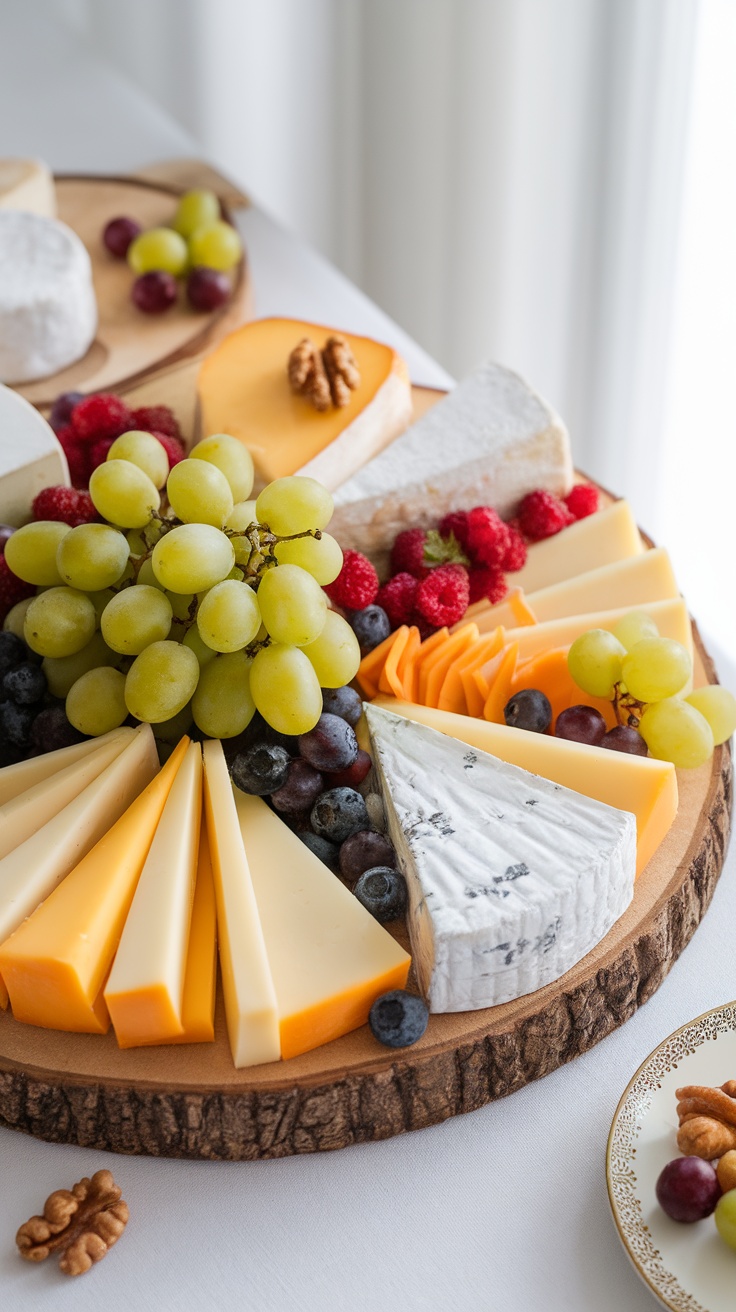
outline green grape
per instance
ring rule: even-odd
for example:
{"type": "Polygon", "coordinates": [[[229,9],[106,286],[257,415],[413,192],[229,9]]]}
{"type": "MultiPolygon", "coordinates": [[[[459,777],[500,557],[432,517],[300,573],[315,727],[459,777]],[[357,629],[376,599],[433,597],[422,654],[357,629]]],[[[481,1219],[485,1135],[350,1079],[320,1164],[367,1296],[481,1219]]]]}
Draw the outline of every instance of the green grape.
{"type": "Polygon", "coordinates": [[[83,592],[67,587],[51,587],[33,599],[27,610],[24,623],[24,637],[29,646],[42,656],[59,657],[70,656],[82,650],[92,638],[96,629],[96,617],[93,604],[83,592]]]}
{"type": "Polygon", "coordinates": [[[155,733],[156,740],[175,746],[184,735],[188,734],[192,726],[193,717],[192,704],[190,700],[179,712],[168,720],[157,723],[155,733]]]}
{"type": "Polygon", "coordinates": [[[322,712],[322,691],[313,666],[302,650],[296,646],[275,644],[262,649],[254,657],[250,675],[250,688],[256,708],[271,727],[284,734],[293,735],[309,732],[316,724],[322,712]]]}
{"type": "Polygon", "coordinates": [[[128,563],[129,557],[129,547],[125,536],[117,529],[105,524],[87,523],[74,528],[62,539],[57,549],[57,567],[64,583],[87,592],[96,592],[108,588],[120,579],[128,563]]]}
{"type": "Polygon", "coordinates": [[[202,460],[185,459],[174,466],[169,475],[166,488],[168,500],[178,518],[186,523],[206,524],[220,529],[233,507],[233,498],[229,483],[224,473],[212,463],[202,460]]]}
{"type": "Polygon", "coordinates": [[[659,637],[659,632],[655,622],[647,613],[640,611],[631,611],[617,622],[612,631],[628,652],[640,641],[646,638],[659,637]]]}
{"type": "Polygon", "coordinates": [[[126,677],[125,698],[128,711],[137,719],[151,723],[166,721],[178,714],[193,696],[199,677],[199,664],[193,652],[176,641],[155,641],[137,656],[126,677]]]}
{"type": "Polygon", "coordinates": [[[224,528],[236,531],[243,531],[249,528],[251,524],[257,523],[256,506],[256,499],[236,502],[232,510],[225,521],[224,528]]]}
{"type": "Polygon", "coordinates": [[[572,644],[568,653],[568,666],[571,677],[581,689],[591,695],[603,698],[613,698],[614,686],[621,678],[622,661],[626,654],[621,642],[610,632],[600,629],[591,629],[579,636],[572,644]]]}
{"type": "Polygon", "coordinates": [[[155,546],[152,556],[153,569],[158,579],[167,590],[180,593],[205,590],[226,578],[235,563],[234,551],[229,539],[218,529],[206,524],[185,524],[167,533],[155,546]]]}
{"type": "Polygon", "coordinates": [[[151,557],[147,557],[143,562],[138,570],[137,579],[137,583],[140,585],[152,586],[164,591],[163,585],[159,581],[154,571],[151,557]]]}
{"type": "Polygon", "coordinates": [[[212,224],[220,219],[220,204],[218,198],[214,192],[204,188],[187,191],[179,200],[172,227],[186,239],[198,228],[204,225],[212,224]]]}
{"type": "Polygon", "coordinates": [[[698,709],[681,699],[672,697],[653,703],[647,707],[641,718],[639,732],[644,739],[652,756],[672,763],[679,768],[695,768],[710,759],[714,747],[713,734],[708,722],[698,709]]]}
{"type": "Polygon", "coordinates": [[[232,580],[243,581],[244,577],[244,571],[236,565],[233,568],[227,576],[228,580],[232,580]]]}
{"type": "Polygon", "coordinates": [[[128,263],[134,273],[138,275],[153,271],[162,271],[178,276],[185,272],[188,261],[188,251],[187,244],[181,234],[168,227],[155,227],[141,233],[132,242],[127,253],[128,263]]]}
{"type": "Polygon", "coordinates": [[[242,244],[236,229],[225,221],[219,220],[212,223],[206,223],[196,228],[189,238],[189,255],[192,266],[204,266],[226,272],[233,268],[242,257],[242,244]]]}
{"type": "Polygon", "coordinates": [[[336,579],[340,572],[343,562],[343,553],[337,541],[328,533],[322,532],[320,539],[308,537],[278,543],[273,550],[279,563],[288,563],[296,565],[307,571],[323,587],[336,579]]]}
{"type": "Polygon", "coordinates": [[[169,463],[167,454],[161,442],[149,432],[138,430],[131,430],[114,439],[106,458],[107,460],[118,459],[128,460],[146,473],[158,490],[166,483],[169,472],[169,463]]]}
{"type": "Polygon", "coordinates": [[[107,645],[115,651],[127,655],[138,655],[151,644],[165,640],[172,625],[172,607],[167,597],[157,588],[145,585],[139,585],[122,590],[114,596],[103,611],[101,619],[101,633],[107,645]]]}
{"type": "Polygon", "coordinates": [[[250,687],[250,674],[252,663],[242,650],[231,653],[218,655],[202,669],[192,705],[195,722],[202,732],[213,738],[230,738],[242,733],[253,718],[255,707],[250,687]]]}
{"type": "Polygon", "coordinates": [[[3,631],[8,631],[14,633],[17,637],[24,638],[24,623],[27,610],[33,598],[27,598],[15,604],[6,615],[2,627],[3,631]]]}
{"type": "Polygon", "coordinates": [[[327,612],[327,600],[325,594],[311,575],[297,565],[285,564],[269,570],[262,576],[258,591],[258,603],[263,621],[269,634],[276,642],[297,646],[302,646],[315,640],[323,629],[327,612]]]}
{"type": "Polygon", "coordinates": [[[674,696],[684,688],[692,674],[692,661],[689,653],[683,645],[671,639],[659,637],[643,638],[633,646],[623,660],[621,676],[629,693],[638,700],[646,703],[655,702],[674,696]]]}
{"type": "Polygon", "coordinates": [[[181,594],[170,591],[165,591],[165,595],[169,601],[175,619],[183,622],[191,619],[192,603],[196,601],[194,593],[181,594]]]}
{"type": "Polygon", "coordinates": [[[56,561],[57,549],[62,539],[72,531],[69,525],[55,521],[38,521],[27,524],[15,531],[5,544],[4,553],[6,563],[12,572],[25,582],[38,586],[52,586],[62,584],[56,561]]]}
{"type": "Polygon", "coordinates": [[[96,624],[99,629],[102,613],[108,603],[116,593],[112,588],[106,588],[102,590],[90,592],[87,594],[95,610],[96,624]]]}
{"type": "Polygon", "coordinates": [[[128,460],[117,459],[104,462],[95,469],[90,477],[89,492],[96,509],[105,520],[124,528],[143,528],[160,506],[160,495],[154,484],[144,471],[128,460]]]}
{"type": "Polygon", "coordinates": [[[718,746],[729,739],[736,729],[736,697],[720,684],[713,684],[696,690],[685,699],[688,703],[696,708],[707,720],[713,734],[714,745],[718,746]]]}
{"type": "Polygon", "coordinates": [[[194,446],[190,453],[190,458],[207,461],[217,467],[226,476],[235,503],[242,503],[249,497],[253,487],[254,477],[254,467],[252,458],[246,446],[236,438],[227,434],[215,434],[205,438],[194,446]]]}
{"type": "Polygon", "coordinates": [[[146,555],[166,531],[166,526],[160,519],[153,519],[141,528],[128,531],[126,535],[131,555],[136,556],[146,555]]]}
{"type": "Polygon", "coordinates": [[[196,624],[193,624],[186,632],[182,639],[183,645],[188,647],[193,651],[197,658],[201,668],[205,666],[215,659],[216,652],[202,640],[196,624]]]}
{"type": "Polygon", "coordinates": [[[227,579],[211,588],[200,603],[197,615],[197,626],[202,640],[215,651],[225,653],[234,652],[244,647],[253,640],[260,627],[261,621],[259,603],[253,590],[247,583],[227,579]]]}
{"type": "Polygon", "coordinates": [[[333,611],[328,610],[324,627],[317,639],[302,649],[314,667],[321,688],[339,688],[350,682],[357,673],[361,658],[360,647],[354,632],[345,619],[333,611]]]}
{"type": "Polygon", "coordinates": [[[45,657],[41,667],[47,679],[48,690],[54,697],[65,698],[73,685],[82,675],[98,667],[115,665],[120,657],[108,647],[100,633],[96,632],[90,640],[80,651],[65,657],[45,657]]]}
{"type": "Polygon", "coordinates": [[[119,727],[127,717],[128,712],[125,700],[125,690],[126,678],[121,672],[108,666],[101,666],[90,670],[80,676],[68,692],[65,707],[67,718],[73,726],[86,735],[98,736],[119,727]]]}
{"type": "Polygon", "coordinates": [[[716,1228],[720,1237],[732,1250],[736,1250],[736,1189],[730,1189],[719,1198],[715,1208],[714,1217],[716,1228]]]}
{"type": "Polygon", "coordinates": [[[332,516],[334,505],[331,494],[317,480],[304,476],[289,476],[274,480],[262,490],[257,499],[257,517],[259,523],[268,525],[272,532],[280,536],[298,533],[313,529],[325,529],[332,516]]]}

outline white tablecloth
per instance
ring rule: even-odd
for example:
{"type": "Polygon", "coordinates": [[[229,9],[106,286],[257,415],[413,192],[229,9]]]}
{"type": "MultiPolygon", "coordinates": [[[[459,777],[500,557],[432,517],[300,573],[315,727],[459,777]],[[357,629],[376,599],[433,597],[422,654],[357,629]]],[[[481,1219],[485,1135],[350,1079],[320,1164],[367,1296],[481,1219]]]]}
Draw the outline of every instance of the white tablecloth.
{"type": "MultiPolygon", "coordinates": [[[[176,1309],[252,1309],[256,1312],[431,1312],[512,1309],[516,1312],[646,1312],[655,1305],[619,1246],[605,1194],[604,1157],[609,1124],[621,1091],[642,1059],[669,1031],[735,995],[732,925],[736,924],[736,860],[727,862],[711,912],[658,993],[633,1019],[582,1059],[502,1102],[424,1132],[330,1154],[250,1164],[199,1163],[122,1157],[42,1143],[6,1130],[0,1131],[0,1307],[9,1312],[165,1312],[176,1309]],[[51,1262],[35,1268],[19,1260],[13,1242],[17,1225],[41,1207],[48,1193],[106,1165],[113,1171],[131,1208],[131,1220],[120,1245],[81,1281],[64,1278],[51,1262]]],[[[150,102],[57,31],[33,25],[32,5],[10,3],[1,10],[0,153],[44,156],[57,169],[122,171],[173,155],[197,155],[196,146],[150,102]]],[[[255,209],[243,219],[260,312],[300,314],[393,340],[408,357],[414,381],[442,386],[447,376],[329,265],[255,209]]],[[[722,679],[736,688],[736,665],[716,650],[722,679]]]]}

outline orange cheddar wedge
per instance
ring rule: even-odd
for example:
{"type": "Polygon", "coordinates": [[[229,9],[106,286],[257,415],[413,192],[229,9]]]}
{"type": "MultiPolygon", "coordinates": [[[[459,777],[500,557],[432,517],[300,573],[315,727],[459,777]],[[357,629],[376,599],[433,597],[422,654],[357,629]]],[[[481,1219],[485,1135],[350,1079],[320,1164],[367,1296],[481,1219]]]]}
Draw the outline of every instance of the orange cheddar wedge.
{"type": "Polygon", "coordinates": [[[403,685],[397,674],[397,668],[398,662],[407,644],[409,636],[409,629],[406,625],[397,631],[396,639],[387,655],[378,683],[379,691],[388,694],[398,695],[397,689],[401,691],[403,697],[403,685]]]}
{"type": "Polygon", "coordinates": [[[206,357],[199,370],[198,389],[202,435],[223,432],[236,436],[249,449],[255,464],[256,489],[277,478],[298,473],[315,478],[331,489],[336,488],[388,445],[412,420],[412,405],[409,378],[405,363],[392,348],[368,338],[345,333],[361,378],[358,387],[350,392],[348,404],[318,411],[306,397],[292,393],[287,374],[287,363],[292,350],[306,337],[321,351],[334,329],[300,320],[269,318],[250,322],[231,333],[206,357]]]}
{"type": "Polygon", "coordinates": [[[409,630],[406,642],[396,664],[396,672],[397,678],[403,690],[402,698],[411,700],[411,693],[413,685],[414,671],[414,662],[421,645],[421,640],[419,629],[413,625],[409,630]]]}
{"type": "Polygon", "coordinates": [[[424,682],[424,693],[422,704],[436,706],[447,672],[455,659],[473,645],[478,640],[478,630],[474,622],[466,625],[455,634],[449,636],[443,645],[439,647],[423,668],[424,682]]]}
{"type": "Polygon", "coordinates": [[[364,695],[370,699],[377,695],[379,682],[386,659],[395,641],[404,630],[408,631],[408,626],[401,626],[362,659],[356,678],[364,695]]]}
{"type": "MultiPolygon", "coordinates": [[[[505,630],[501,626],[490,635],[482,635],[472,649],[468,650],[457,664],[456,669],[460,680],[466,713],[471,715],[482,716],[485,699],[480,693],[473,677],[476,670],[480,669],[500,651],[506,644],[505,630]]],[[[448,709],[441,706],[440,709],[448,709]]]]}
{"type": "Polygon", "coordinates": [[[412,701],[419,701],[422,694],[422,671],[425,664],[431,660],[438,649],[442,646],[449,636],[449,630],[444,626],[424,641],[415,657],[412,682],[412,701]]]}
{"type": "Polygon", "coordinates": [[[616,717],[611,703],[583,692],[575,682],[569,672],[567,658],[569,648],[563,647],[538,654],[529,660],[517,666],[511,688],[511,696],[523,689],[536,689],[546,694],[552,709],[552,731],[560,713],[574,705],[584,704],[600,711],[609,729],[616,725],[616,717]]]}
{"type": "Polygon", "coordinates": [[[470,605],[462,621],[452,627],[455,632],[462,623],[473,620],[477,623],[481,633],[489,632],[499,626],[510,628],[532,625],[536,623],[536,616],[526,600],[523,589],[519,587],[511,588],[504,600],[492,606],[486,599],[470,605]]]}
{"type": "Polygon", "coordinates": [[[518,658],[518,647],[516,643],[510,643],[497,656],[498,665],[494,677],[489,682],[489,691],[484,705],[483,716],[487,721],[498,724],[504,724],[504,709],[511,695],[511,690],[518,658]]]}

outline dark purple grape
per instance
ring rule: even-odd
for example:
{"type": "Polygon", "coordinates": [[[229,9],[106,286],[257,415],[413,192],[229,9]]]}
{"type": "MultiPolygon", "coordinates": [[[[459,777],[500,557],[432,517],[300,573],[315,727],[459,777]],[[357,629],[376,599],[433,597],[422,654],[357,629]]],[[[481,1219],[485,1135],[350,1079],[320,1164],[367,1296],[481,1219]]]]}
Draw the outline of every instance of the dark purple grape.
{"type": "Polygon", "coordinates": [[[131,242],[142,232],[142,225],[130,218],[121,216],[109,221],[103,231],[103,243],[110,254],[119,259],[125,259],[131,242]]]}
{"type": "Polygon", "coordinates": [[[356,788],[365,780],[372,767],[372,761],[370,756],[364,749],[359,749],[355,761],[345,770],[329,773],[328,781],[331,786],[341,785],[356,788]]]}
{"type": "Polygon", "coordinates": [[[85,736],[70,724],[66,716],[63,704],[58,704],[42,710],[35,717],[31,731],[30,739],[32,747],[42,754],[69,746],[83,741],[85,736]]]}
{"type": "Polygon", "coordinates": [[[230,297],[231,291],[230,281],[225,273],[205,266],[197,266],[190,271],[186,287],[187,297],[193,309],[202,312],[209,312],[225,304],[230,297]]]}
{"type": "Polygon", "coordinates": [[[293,759],[289,763],[285,782],[271,794],[271,800],[275,808],[280,812],[293,813],[303,812],[311,808],[324,789],[324,782],[321,774],[305,761],[301,759],[293,759]]]}
{"type": "Polygon", "coordinates": [[[349,621],[364,654],[372,650],[388,637],[391,631],[391,624],[387,614],[383,608],[376,604],[372,604],[354,613],[349,621]]]}
{"type": "Polygon", "coordinates": [[[4,524],[0,524],[0,555],[4,553],[5,544],[15,531],[14,527],[4,524]]]}
{"type": "Polygon", "coordinates": [[[590,745],[600,745],[606,732],[606,724],[604,718],[599,711],[594,708],[584,705],[575,705],[561,712],[557,719],[555,730],[555,736],[573,741],[590,745]]]}
{"type": "Polygon", "coordinates": [[[33,708],[26,706],[20,706],[10,700],[0,702],[0,737],[16,747],[26,747],[29,742],[34,716],[33,708]]]}
{"type": "Polygon", "coordinates": [[[321,836],[307,830],[298,833],[298,837],[331,871],[336,872],[338,865],[338,847],[321,836]]]}
{"type": "Polygon", "coordinates": [[[383,866],[369,869],[361,874],[353,890],[354,895],[369,912],[381,923],[400,918],[405,911],[407,899],[406,883],[402,874],[394,868],[383,866]]]}
{"type": "Polygon", "coordinates": [[[137,277],[132,285],[131,298],[138,309],[147,314],[159,314],[165,312],[177,299],[178,292],[176,280],[171,274],[163,271],[151,271],[137,277]]]}
{"type": "Polygon", "coordinates": [[[324,712],[313,729],[299,737],[299,751],[302,757],[318,770],[332,772],[344,770],[354,762],[359,750],[356,736],[353,727],[339,716],[324,712]]]}
{"type": "Polygon", "coordinates": [[[0,631],[0,679],[14,667],[27,659],[27,647],[21,638],[9,631],[0,631]]]}
{"type": "Polygon", "coordinates": [[[82,400],[86,398],[84,392],[70,391],[58,395],[53,404],[49,418],[50,425],[54,431],[58,432],[69,425],[73,408],[82,400]]]}
{"type": "Polygon", "coordinates": [[[2,685],[3,694],[20,705],[33,705],[42,700],[46,692],[47,684],[46,677],[40,666],[27,662],[18,665],[6,673],[3,678],[2,685]]]}
{"type": "Polygon", "coordinates": [[[245,793],[260,796],[265,796],[274,792],[286,782],[290,761],[289,755],[283,748],[262,743],[254,746],[247,751],[238,754],[230,764],[230,775],[235,786],[245,793]]]}
{"type": "Polygon", "coordinates": [[[657,1180],[656,1193],[659,1204],[671,1219],[684,1223],[692,1223],[705,1218],[713,1212],[722,1192],[717,1177],[716,1171],[712,1164],[698,1157],[691,1156],[677,1158],[664,1167],[657,1180]]]}
{"type": "Polygon", "coordinates": [[[340,717],[349,723],[352,727],[356,726],[362,714],[362,699],[356,690],[347,685],[339,688],[322,690],[323,708],[324,712],[340,717]]]}
{"type": "Polygon", "coordinates": [[[395,867],[396,854],[392,845],[384,835],[370,830],[363,830],[354,833],[347,838],[340,847],[339,858],[341,874],[348,880],[354,882],[367,870],[379,867],[395,867]]]}
{"type": "Polygon", "coordinates": [[[339,845],[354,832],[369,828],[369,820],[363,797],[353,789],[345,787],[338,787],[326,791],[319,797],[312,809],[310,818],[313,830],[319,835],[339,845]]]}
{"type": "Polygon", "coordinates": [[[373,1003],[369,1015],[369,1025],[374,1036],[378,1041],[391,1048],[399,1048],[409,1046],[418,1041],[426,1031],[429,1019],[429,1009],[423,999],[404,990],[393,990],[381,996],[373,1003]]]}
{"type": "Polygon", "coordinates": [[[648,756],[647,744],[637,730],[629,726],[618,725],[607,732],[601,741],[600,746],[612,750],[642,756],[648,756]]]}
{"type": "Polygon", "coordinates": [[[513,696],[504,707],[504,719],[508,726],[539,733],[546,733],[551,723],[552,713],[550,702],[544,693],[536,689],[522,689],[513,696]]]}

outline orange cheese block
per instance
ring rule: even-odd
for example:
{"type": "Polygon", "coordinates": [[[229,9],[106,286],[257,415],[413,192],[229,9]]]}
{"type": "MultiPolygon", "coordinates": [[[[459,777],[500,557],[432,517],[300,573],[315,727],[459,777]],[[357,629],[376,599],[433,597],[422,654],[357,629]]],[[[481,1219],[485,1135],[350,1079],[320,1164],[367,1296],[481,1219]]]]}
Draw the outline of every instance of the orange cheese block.
{"type": "Polygon", "coordinates": [[[459,664],[458,673],[461,682],[466,714],[482,717],[485,698],[481,694],[474,679],[473,675],[497,654],[506,644],[506,636],[504,627],[500,627],[491,634],[481,636],[477,644],[464,655],[459,664]]]}
{"type": "Polygon", "coordinates": [[[380,678],[388,655],[397,639],[404,631],[408,632],[408,626],[402,626],[386,637],[383,642],[363,657],[356,676],[357,681],[364,695],[370,699],[377,695],[380,678]]]}
{"type": "Polygon", "coordinates": [[[396,639],[387,655],[378,683],[379,691],[396,696],[403,695],[403,685],[397,674],[397,668],[398,662],[407,644],[410,629],[406,626],[397,631],[396,639]]]}
{"type": "Polygon", "coordinates": [[[473,623],[469,623],[456,633],[449,636],[444,644],[438,648],[434,655],[423,668],[424,682],[424,693],[421,704],[437,706],[441,690],[448,671],[454,661],[478,640],[477,626],[473,623]]]}
{"type": "Polygon", "coordinates": [[[308,338],[321,350],[334,329],[299,320],[270,318],[253,321],[229,334],[202,363],[197,381],[202,435],[225,432],[238,437],[252,454],[256,472],[256,489],[277,478],[297,473],[313,477],[333,490],[376,455],[407,427],[412,417],[411,389],[406,364],[391,347],[364,337],[345,333],[360,374],[360,382],[346,406],[317,411],[307,399],[292,392],[286,373],[289,354],[303,338],[308,338]]]}
{"type": "MultiPolygon", "coordinates": [[[[419,701],[422,694],[423,679],[422,672],[425,665],[433,659],[434,655],[447,639],[450,631],[444,626],[424,641],[416,654],[414,661],[412,683],[412,701],[419,701]]],[[[426,676],[424,676],[424,686],[426,689],[426,676]]]]}
{"type": "Polygon", "coordinates": [[[552,708],[552,731],[560,712],[573,706],[583,704],[598,710],[602,714],[608,728],[613,728],[617,722],[611,702],[584,693],[575,682],[569,672],[567,659],[569,647],[562,647],[540,653],[516,667],[510,696],[523,689],[537,689],[545,694],[552,708]]]}
{"type": "Polygon", "coordinates": [[[483,716],[487,721],[497,724],[504,724],[504,709],[511,696],[511,690],[518,659],[518,646],[515,642],[502,649],[496,659],[498,663],[494,676],[489,682],[489,691],[484,705],[483,716]]]}
{"type": "Polygon", "coordinates": [[[396,673],[398,681],[403,690],[402,698],[411,700],[414,676],[414,663],[418,652],[421,646],[421,640],[419,629],[413,625],[409,630],[406,642],[396,664],[396,673]]]}
{"type": "Polygon", "coordinates": [[[497,634],[479,638],[458,655],[454,659],[448,668],[437,699],[437,708],[449,710],[459,713],[467,713],[466,699],[461,675],[468,667],[474,668],[483,663],[483,659],[489,659],[493,652],[493,645],[497,639],[497,634]]]}
{"type": "Polygon", "coordinates": [[[457,630],[462,623],[472,620],[476,622],[481,633],[489,632],[499,626],[512,628],[536,624],[536,616],[526,600],[523,588],[517,587],[511,589],[504,600],[494,605],[485,600],[478,601],[469,606],[463,619],[453,626],[453,631],[457,630]]]}

